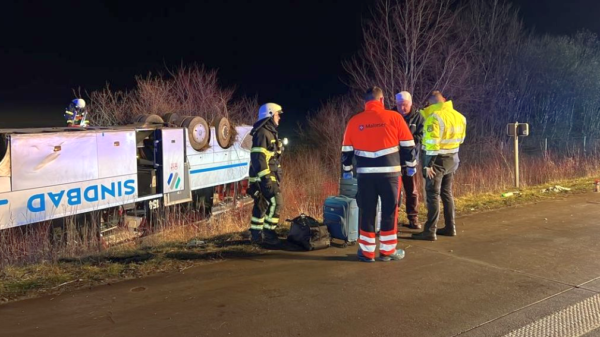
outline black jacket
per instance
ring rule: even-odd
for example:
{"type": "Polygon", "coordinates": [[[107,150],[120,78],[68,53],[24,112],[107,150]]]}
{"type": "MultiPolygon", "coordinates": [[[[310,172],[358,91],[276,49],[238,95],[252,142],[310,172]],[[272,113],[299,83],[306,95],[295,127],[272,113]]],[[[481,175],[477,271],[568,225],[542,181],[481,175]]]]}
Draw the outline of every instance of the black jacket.
{"type": "Polygon", "coordinates": [[[410,113],[406,115],[402,115],[409,128],[413,136],[415,143],[415,148],[417,152],[421,150],[421,146],[424,133],[423,131],[424,119],[420,112],[412,108],[410,113]]]}
{"type": "Polygon", "coordinates": [[[251,159],[249,173],[250,181],[261,181],[261,184],[268,185],[272,182],[278,181],[278,172],[280,173],[279,157],[281,152],[276,126],[272,119],[268,117],[268,120],[261,120],[255,123],[251,132],[253,137],[251,153],[251,159]]]}

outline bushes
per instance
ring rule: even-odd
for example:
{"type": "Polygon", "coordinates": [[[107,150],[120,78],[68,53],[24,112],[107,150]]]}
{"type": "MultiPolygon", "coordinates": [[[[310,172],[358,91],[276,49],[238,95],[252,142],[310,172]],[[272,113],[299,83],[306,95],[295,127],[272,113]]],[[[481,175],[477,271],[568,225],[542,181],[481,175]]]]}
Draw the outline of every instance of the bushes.
{"type": "Polygon", "coordinates": [[[220,87],[218,83],[216,71],[209,71],[202,67],[196,66],[186,67],[182,66],[174,72],[169,72],[167,76],[149,74],[145,77],[136,77],[136,87],[131,91],[112,91],[109,86],[99,91],[95,91],[90,94],[90,114],[91,124],[104,126],[115,125],[121,125],[131,123],[136,116],[144,114],[154,114],[163,115],[167,113],[177,113],[181,116],[200,116],[206,119],[209,123],[217,117],[225,116],[235,123],[252,123],[259,106],[255,98],[243,97],[239,99],[234,99],[234,90],[220,87]]]}

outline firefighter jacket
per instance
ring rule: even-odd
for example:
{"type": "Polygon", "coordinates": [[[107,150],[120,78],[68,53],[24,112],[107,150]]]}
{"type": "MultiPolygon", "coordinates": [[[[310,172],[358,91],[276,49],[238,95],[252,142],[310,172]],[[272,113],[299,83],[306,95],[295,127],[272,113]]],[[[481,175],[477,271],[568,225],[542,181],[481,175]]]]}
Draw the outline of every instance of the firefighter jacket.
{"type": "Polygon", "coordinates": [[[278,176],[281,172],[281,168],[279,162],[279,158],[281,153],[276,126],[272,119],[268,117],[268,120],[261,120],[254,124],[254,127],[251,133],[253,137],[251,152],[251,159],[249,171],[249,183],[260,182],[262,186],[270,186],[279,181],[278,176]]]}
{"type": "Polygon", "coordinates": [[[423,147],[425,151],[425,157],[424,166],[431,166],[435,160],[436,156],[458,154],[460,145],[464,142],[466,134],[466,119],[460,112],[454,110],[452,100],[447,102],[435,104],[427,108],[428,117],[425,119],[424,130],[423,147]]]}
{"type": "MultiPolygon", "coordinates": [[[[81,122],[85,113],[85,111],[77,109],[72,109],[71,107],[67,107],[69,108],[65,109],[64,118],[66,119],[67,123],[69,126],[76,125],[81,125],[81,122]]],[[[89,124],[89,121],[86,120],[82,123],[86,126],[90,125],[89,124]]]]}
{"type": "Polygon", "coordinates": [[[363,175],[372,175],[392,177],[399,177],[402,167],[416,167],[416,162],[413,137],[407,125],[400,114],[394,111],[386,110],[380,101],[370,101],[366,103],[365,110],[351,118],[345,131],[342,149],[342,163],[344,171],[349,171],[353,169],[352,161],[356,159],[357,173],[359,177],[363,175]]]}

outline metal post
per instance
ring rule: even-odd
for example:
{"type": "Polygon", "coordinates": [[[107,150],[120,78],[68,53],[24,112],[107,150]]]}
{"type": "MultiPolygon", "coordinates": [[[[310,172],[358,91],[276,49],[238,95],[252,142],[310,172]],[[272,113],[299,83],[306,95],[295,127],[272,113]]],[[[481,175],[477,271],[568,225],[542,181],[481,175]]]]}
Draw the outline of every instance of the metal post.
{"type": "Polygon", "coordinates": [[[514,148],[515,168],[515,187],[518,189],[520,185],[519,182],[519,155],[518,140],[518,136],[517,132],[518,128],[518,122],[515,123],[514,142],[514,148]]]}
{"type": "Polygon", "coordinates": [[[544,151],[544,157],[547,158],[548,156],[548,138],[545,138],[544,151]]]}
{"type": "Polygon", "coordinates": [[[586,142],[587,138],[588,137],[584,136],[583,141],[583,151],[585,155],[586,152],[586,142]]]}

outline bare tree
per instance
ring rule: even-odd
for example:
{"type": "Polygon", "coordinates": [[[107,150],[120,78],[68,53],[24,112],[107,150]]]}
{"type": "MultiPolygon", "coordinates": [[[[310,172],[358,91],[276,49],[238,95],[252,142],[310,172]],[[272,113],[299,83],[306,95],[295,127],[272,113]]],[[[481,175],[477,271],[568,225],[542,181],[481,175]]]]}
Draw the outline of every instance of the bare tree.
{"type": "Polygon", "coordinates": [[[336,172],[340,167],[340,152],[345,126],[352,116],[361,110],[362,100],[356,96],[350,95],[329,99],[316,113],[307,118],[307,129],[300,129],[300,136],[305,144],[315,156],[319,156],[326,165],[326,167],[336,172]]]}
{"type": "Polygon", "coordinates": [[[468,70],[466,62],[469,53],[467,39],[456,33],[455,24],[459,10],[451,10],[453,0],[380,0],[373,6],[372,19],[366,22],[363,28],[363,46],[361,52],[355,57],[343,64],[350,76],[350,86],[363,91],[367,86],[378,85],[384,89],[388,98],[392,98],[393,94],[401,90],[412,92],[415,102],[423,103],[430,92],[435,89],[451,91],[467,78],[468,70]]]}

